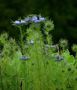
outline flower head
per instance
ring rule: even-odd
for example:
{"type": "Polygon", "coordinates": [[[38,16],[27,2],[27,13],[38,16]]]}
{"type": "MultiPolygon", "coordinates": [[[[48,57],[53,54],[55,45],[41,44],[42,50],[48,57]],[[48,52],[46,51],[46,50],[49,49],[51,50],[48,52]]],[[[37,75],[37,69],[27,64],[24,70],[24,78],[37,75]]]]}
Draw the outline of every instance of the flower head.
{"type": "Polygon", "coordinates": [[[46,19],[44,17],[40,17],[39,20],[41,21],[45,21],[46,19]]]}
{"type": "Polygon", "coordinates": [[[17,20],[13,22],[13,25],[23,25],[28,24],[23,20],[17,20]]]}
{"type": "Polygon", "coordinates": [[[58,55],[55,56],[56,61],[61,61],[65,59],[61,56],[59,55],[58,55]]]}
{"type": "Polygon", "coordinates": [[[21,24],[25,24],[27,23],[23,20],[21,20],[21,24]]]}
{"type": "Polygon", "coordinates": [[[18,20],[17,20],[13,22],[13,25],[20,25],[22,23],[18,20]]]}
{"type": "Polygon", "coordinates": [[[72,49],[74,52],[77,52],[77,45],[75,44],[73,44],[72,49]]]}
{"type": "Polygon", "coordinates": [[[36,17],[38,16],[33,16],[31,19],[31,21],[35,22],[38,18],[36,17]]]}
{"type": "Polygon", "coordinates": [[[41,22],[47,20],[43,17],[39,16],[36,20],[33,21],[36,23],[41,22]]]}
{"type": "Polygon", "coordinates": [[[30,58],[31,57],[23,56],[19,58],[21,59],[19,60],[29,60],[30,58]]]}
{"type": "Polygon", "coordinates": [[[38,23],[42,21],[43,21],[47,20],[43,17],[34,15],[35,16],[29,16],[23,19],[14,21],[13,24],[14,25],[26,25],[31,22],[38,23]]]}
{"type": "Polygon", "coordinates": [[[60,47],[64,48],[62,49],[67,48],[68,44],[68,41],[64,39],[61,39],[61,40],[59,41],[60,47]]]}
{"type": "Polygon", "coordinates": [[[32,40],[31,39],[30,44],[34,44],[34,40],[32,40]]]}

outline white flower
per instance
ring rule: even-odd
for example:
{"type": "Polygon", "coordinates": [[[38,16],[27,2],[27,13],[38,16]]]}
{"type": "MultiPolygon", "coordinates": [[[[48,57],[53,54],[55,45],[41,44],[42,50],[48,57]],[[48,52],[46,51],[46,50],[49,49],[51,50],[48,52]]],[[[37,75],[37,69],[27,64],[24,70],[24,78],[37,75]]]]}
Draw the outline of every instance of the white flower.
{"type": "Polygon", "coordinates": [[[34,40],[32,40],[31,39],[30,44],[34,44],[34,40]]]}

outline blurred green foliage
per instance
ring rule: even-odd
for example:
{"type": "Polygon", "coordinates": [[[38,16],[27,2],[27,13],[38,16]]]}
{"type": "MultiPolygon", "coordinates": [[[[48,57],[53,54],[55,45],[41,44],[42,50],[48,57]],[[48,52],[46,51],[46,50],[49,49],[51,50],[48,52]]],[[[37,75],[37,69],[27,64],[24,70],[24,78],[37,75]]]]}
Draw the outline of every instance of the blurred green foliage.
{"type": "MultiPolygon", "coordinates": [[[[64,48],[65,47],[67,46],[67,41],[62,39],[61,38],[60,43],[58,44],[57,45],[53,45],[52,38],[50,40],[50,33],[46,33],[52,31],[54,26],[51,20],[44,21],[38,23],[34,23],[32,22],[29,27],[25,30],[27,34],[26,42],[24,42],[23,37],[24,37],[23,28],[21,28],[25,25],[20,24],[17,25],[21,27],[20,32],[21,32],[20,37],[21,40],[20,41],[21,47],[17,44],[15,39],[11,38],[8,38],[8,34],[6,33],[1,34],[0,37],[0,44],[3,44],[3,48],[1,49],[0,47],[1,52],[0,53],[0,90],[77,90],[77,58],[75,58],[71,55],[70,54],[68,49],[64,48]],[[46,27],[45,30],[47,43],[44,43],[44,39],[43,34],[41,28],[40,28],[42,23],[44,23],[46,27]],[[60,53],[59,54],[59,44],[63,47],[64,50],[60,53]],[[56,49],[57,49],[57,51],[53,51],[56,49]],[[23,54],[22,52],[23,49],[23,54]],[[21,41],[22,39],[22,43],[21,41]],[[50,27],[51,26],[53,27],[50,27]]],[[[16,28],[18,27],[15,24],[16,28]]]]}

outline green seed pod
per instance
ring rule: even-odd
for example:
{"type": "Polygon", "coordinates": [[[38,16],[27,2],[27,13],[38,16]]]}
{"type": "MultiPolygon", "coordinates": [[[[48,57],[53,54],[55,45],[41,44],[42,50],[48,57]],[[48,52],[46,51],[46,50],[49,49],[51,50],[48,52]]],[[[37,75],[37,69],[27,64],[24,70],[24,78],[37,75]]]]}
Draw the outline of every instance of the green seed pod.
{"type": "Polygon", "coordinates": [[[68,45],[68,41],[64,39],[61,39],[59,42],[60,47],[64,50],[65,49],[66,49],[68,45]]]}
{"type": "Polygon", "coordinates": [[[45,22],[46,34],[49,33],[52,29],[53,31],[54,26],[53,21],[49,20],[45,22]]]}
{"type": "Polygon", "coordinates": [[[77,45],[75,44],[73,44],[72,49],[73,51],[77,52],[77,45]]]}

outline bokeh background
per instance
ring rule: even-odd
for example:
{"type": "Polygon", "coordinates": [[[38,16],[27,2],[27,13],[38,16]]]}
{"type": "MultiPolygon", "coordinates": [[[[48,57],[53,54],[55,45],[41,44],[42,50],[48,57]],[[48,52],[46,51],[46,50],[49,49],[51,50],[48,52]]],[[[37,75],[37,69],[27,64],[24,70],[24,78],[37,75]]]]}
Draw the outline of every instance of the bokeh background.
{"type": "Polygon", "coordinates": [[[53,38],[54,43],[57,43],[58,42],[60,38],[64,38],[68,39],[69,45],[69,49],[70,47],[73,43],[77,43],[77,0],[0,0],[0,33],[4,32],[4,31],[8,32],[10,36],[12,36],[16,38],[18,38],[17,36],[19,32],[12,26],[11,22],[15,20],[16,20],[21,17],[22,18],[23,18],[28,15],[31,14],[41,14],[41,15],[49,18],[53,20],[54,22],[55,27],[53,33],[52,32],[53,38]]]}

